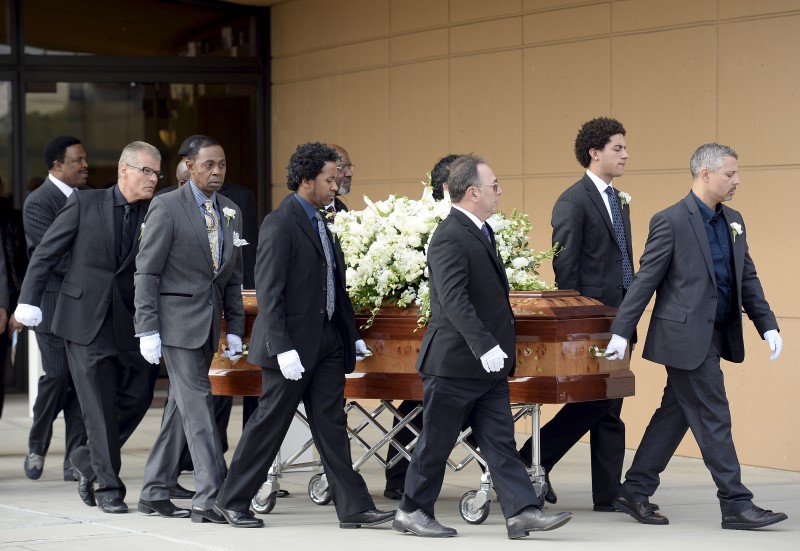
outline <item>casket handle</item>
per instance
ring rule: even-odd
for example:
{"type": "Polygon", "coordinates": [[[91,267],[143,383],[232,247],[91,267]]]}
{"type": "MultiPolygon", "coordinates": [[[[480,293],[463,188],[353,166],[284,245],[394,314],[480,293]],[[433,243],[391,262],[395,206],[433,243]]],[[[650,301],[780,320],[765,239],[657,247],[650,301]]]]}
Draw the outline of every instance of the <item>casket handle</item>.
{"type": "Polygon", "coordinates": [[[592,345],[591,347],[590,345],[588,352],[591,357],[598,358],[604,358],[605,356],[606,349],[602,349],[598,346],[596,345],[592,345]]]}

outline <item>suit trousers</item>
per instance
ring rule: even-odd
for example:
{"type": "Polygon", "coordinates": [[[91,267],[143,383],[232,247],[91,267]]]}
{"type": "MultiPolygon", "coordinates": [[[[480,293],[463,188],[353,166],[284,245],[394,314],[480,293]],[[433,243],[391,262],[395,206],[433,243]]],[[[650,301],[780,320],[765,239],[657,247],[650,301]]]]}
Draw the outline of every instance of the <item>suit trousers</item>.
{"type": "Polygon", "coordinates": [[[81,471],[90,478],[96,478],[98,485],[95,492],[98,503],[111,498],[125,498],[126,487],[119,477],[121,465],[121,448],[134,431],[147,412],[153,397],[155,375],[153,367],[143,358],[138,350],[119,350],[115,343],[112,319],[110,309],[94,341],[87,345],[66,341],[67,352],[72,376],[81,405],[88,438],[87,446],[78,448],[71,453],[71,458],[81,471]]]}
{"type": "MultiPolygon", "coordinates": [[[[619,490],[625,451],[625,425],[621,418],[621,412],[623,399],[614,399],[572,403],[564,405],[555,416],[541,428],[541,466],[549,473],[566,453],[589,431],[590,443],[593,503],[597,505],[610,505],[619,490]]],[[[531,439],[528,439],[520,450],[520,454],[526,464],[531,464],[532,458],[531,439]]]]}
{"type": "Polygon", "coordinates": [[[170,388],[160,431],[146,463],[141,498],[151,500],[168,499],[170,487],[178,480],[181,453],[187,442],[194,467],[193,475],[196,493],[192,504],[205,510],[212,508],[226,471],[221,442],[214,415],[214,409],[208,372],[214,353],[210,337],[202,348],[191,349],[162,345],[162,350],[170,380],[170,388]]]}
{"type": "Polygon", "coordinates": [[[741,469],[731,435],[731,417],[724,384],[724,376],[720,366],[721,333],[715,328],[707,356],[698,368],[689,370],[667,366],[667,382],[660,407],[656,410],[649,423],[625,480],[624,487],[628,493],[648,497],[654,494],[659,484],[659,474],[663,472],[687,431],[690,427],[700,449],[705,464],[718,488],[717,496],[720,502],[722,516],[735,515],[751,507],[753,495],[741,482],[741,469]]]}
{"type": "Polygon", "coordinates": [[[346,415],[343,408],[343,397],[345,380],[343,346],[341,336],[334,323],[325,322],[320,339],[319,355],[315,366],[308,366],[299,381],[286,380],[278,369],[262,369],[262,394],[256,411],[251,415],[235,451],[228,476],[218,496],[218,502],[223,508],[243,512],[248,512],[251,500],[267,477],[268,473],[301,400],[304,404],[313,439],[319,453],[338,517],[343,518],[375,507],[362,476],[353,470],[349,439],[346,430],[346,415]]]}
{"type": "Polygon", "coordinates": [[[528,473],[517,452],[514,434],[514,424],[509,401],[508,379],[472,379],[434,376],[421,373],[424,391],[423,429],[409,465],[400,509],[410,513],[418,508],[432,515],[444,480],[447,460],[466,421],[471,426],[496,488],[503,514],[506,519],[517,514],[525,507],[539,504],[528,473]]]}
{"type": "Polygon", "coordinates": [[[43,456],[47,454],[52,436],[53,423],[60,412],[64,412],[66,450],[63,465],[65,470],[70,467],[69,459],[72,452],[79,447],[86,444],[87,438],[80,404],[70,372],[64,340],[51,333],[37,332],[36,337],[42,360],[44,374],[39,378],[37,395],[33,408],[33,421],[29,435],[29,451],[43,456]]]}

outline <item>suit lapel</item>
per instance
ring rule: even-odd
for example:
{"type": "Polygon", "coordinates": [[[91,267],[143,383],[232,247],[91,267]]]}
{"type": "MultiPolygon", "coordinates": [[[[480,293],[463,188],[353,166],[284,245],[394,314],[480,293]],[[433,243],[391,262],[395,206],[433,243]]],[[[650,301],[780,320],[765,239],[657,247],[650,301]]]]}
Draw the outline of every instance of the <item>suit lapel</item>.
{"type": "MultiPolygon", "coordinates": [[[[505,276],[505,271],[498,255],[496,247],[491,244],[474,222],[461,212],[454,208],[451,208],[451,215],[455,215],[459,221],[475,239],[479,241],[493,260],[493,264],[500,274],[502,280],[507,284],[505,276]]],[[[490,235],[494,235],[493,231],[490,227],[490,235]]]]}
{"type": "MultiPolygon", "coordinates": [[[[233,228],[234,218],[229,222],[227,218],[224,216],[223,209],[227,207],[233,208],[233,205],[225,198],[218,193],[217,194],[217,198],[220,215],[220,222],[223,234],[223,248],[221,262],[219,272],[221,272],[223,267],[233,256],[234,245],[233,242],[233,228]]],[[[237,210],[237,216],[241,214],[237,210]]]]}
{"type": "Polygon", "coordinates": [[[116,234],[114,226],[114,214],[113,187],[106,190],[102,201],[98,203],[99,214],[102,221],[107,244],[110,256],[113,260],[113,264],[116,264],[117,258],[116,234]]]}
{"type": "Polygon", "coordinates": [[[149,201],[138,201],[135,205],[137,219],[134,228],[134,232],[133,243],[130,251],[127,257],[119,267],[117,271],[120,272],[126,269],[135,259],[139,249],[139,244],[141,233],[141,228],[149,205],[149,201]]]}
{"type": "MultiPolygon", "coordinates": [[[[734,241],[732,237],[732,249],[734,261],[734,271],[737,290],[740,295],[741,289],[741,274],[743,273],[744,259],[746,247],[745,237],[743,234],[738,236],[734,241]]],[[[733,221],[743,227],[743,221],[738,212],[723,206],[722,213],[727,227],[730,228],[733,221]]]]}
{"type": "MultiPolygon", "coordinates": [[[[588,175],[584,175],[583,182],[584,187],[591,201],[597,210],[600,217],[604,222],[614,243],[616,244],[616,237],[609,213],[604,201],[597,187],[588,175]]],[[[626,238],[630,243],[630,226],[629,221],[625,228],[626,234],[626,238]]],[[[623,223],[625,218],[623,215],[623,223]]]]}
{"type": "Polygon", "coordinates": [[[210,269],[213,274],[213,264],[206,226],[193,195],[190,185],[186,184],[180,189],[182,204],[189,222],[195,233],[201,249],[210,269]]]}
{"type": "Polygon", "coordinates": [[[707,234],[702,217],[699,211],[699,208],[691,192],[683,201],[687,207],[689,220],[701,249],[707,268],[713,283],[716,287],[716,281],[712,256],[707,234]]]}
{"type": "Polygon", "coordinates": [[[296,222],[304,233],[311,241],[321,256],[324,257],[324,253],[322,249],[321,241],[318,234],[314,229],[306,214],[306,212],[297,200],[291,195],[287,198],[290,202],[290,207],[295,216],[296,222]]]}

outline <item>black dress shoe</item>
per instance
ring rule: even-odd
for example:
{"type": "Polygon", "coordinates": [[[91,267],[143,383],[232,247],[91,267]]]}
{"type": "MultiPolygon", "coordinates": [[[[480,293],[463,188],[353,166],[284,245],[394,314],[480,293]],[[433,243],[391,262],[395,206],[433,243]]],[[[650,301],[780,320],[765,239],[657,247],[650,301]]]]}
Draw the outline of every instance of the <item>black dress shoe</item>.
{"type": "Polygon", "coordinates": [[[383,493],[384,497],[393,500],[398,500],[402,499],[403,495],[403,490],[394,488],[386,488],[383,493]]]}
{"type": "Polygon", "coordinates": [[[557,504],[557,496],[554,490],[549,478],[549,474],[545,474],[545,481],[547,485],[547,490],[544,497],[545,501],[552,504],[557,504]]]}
{"type": "Polygon", "coordinates": [[[264,521],[256,517],[249,511],[243,512],[225,509],[216,504],[213,507],[213,512],[219,515],[223,518],[223,522],[226,522],[232,526],[243,528],[259,528],[264,527],[264,521]]]}
{"type": "Polygon", "coordinates": [[[744,530],[749,530],[762,528],[788,519],[787,514],[781,513],[775,513],[770,510],[765,510],[754,505],[752,507],[736,515],[727,516],[723,517],[721,525],[723,529],[744,530]]]}
{"type": "Polygon", "coordinates": [[[73,461],[72,463],[73,472],[77,475],[79,496],[86,505],[91,507],[97,505],[95,495],[94,493],[93,480],[83,474],[73,461]]]}
{"type": "Polygon", "coordinates": [[[516,515],[506,520],[507,531],[509,539],[516,539],[524,537],[533,531],[548,531],[561,527],[572,519],[572,513],[568,512],[562,512],[551,514],[546,513],[538,507],[528,506],[516,515]]]}
{"type": "Polygon", "coordinates": [[[345,529],[375,526],[387,522],[395,517],[395,511],[382,511],[375,509],[370,509],[360,513],[354,514],[340,519],[340,527],[345,529]]]}
{"type": "Polygon", "coordinates": [[[24,471],[27,477],[32,480],[38,480],[42,475],[45,456],[37,454],[31,452],[27,454],[24,463],[24,471]]]}
{"type": "Polygon", "coordinates": [[[452,537],[457,535],[457,531],[452,528],[446,527],[440,524],[434,516],[427,514],[420,509],[410,513],[398,509],[395,513],[392,528],[399,532],[404,533],[408,532],[421,537],[452,537]]]}
{"type": "Polygon", "coordinates": [[[114,498],[109,498],[104,500],[98,504],[98,508],[102,511],[106,513],[117,514],[128,513],[128,508],[122,498],[116,497],[114,498]]]}
{"type": "Polygon", "coordinates": [[[185,488],[180,485],[181,484],[176,483],[169,491],[169,495],[170,499],[190,499],[194,497],[196,492],[185,488]]]}
{"type": "Polygon", "coordinates": [[[212,509],[205,510],[195,506],[193,506],[191,510],[191,521],[195,523],[211,522],[213,523],[222,524],[227,523],[227,519],[212,509]]]}
{"type": "Polygon", "coordinates": [[[659,525],[669,525],[668,518],[658,513],[658,506],[654,504],[650,504],[646,498],[636,499],[629,493],[622,488],[620,488],[619,492],[613,502],[612,505],[623,512],[627,513],[639,522],[644,524],[659,525]]]}
{"type": "MultiPolygon", "coordinates": [[[[623,513],[626,512],[622,510],[613,505],[595,504],[592,509],[596,512],[616,512],[623,513]]],[[[659,507],[656,503],[646,502],[646,507],[649,511],[654,512],[659,511],[659,507]]]]}
{"type": "Polygon", "coordinates": [[[186,518],[191,515],[191,511],[188,509],[178,508],[169,500],[160,500],[150,501],[140,499],[138,506],[138,511],[147,514],[157,513],[159,515],[166,518],[186,518]]]}

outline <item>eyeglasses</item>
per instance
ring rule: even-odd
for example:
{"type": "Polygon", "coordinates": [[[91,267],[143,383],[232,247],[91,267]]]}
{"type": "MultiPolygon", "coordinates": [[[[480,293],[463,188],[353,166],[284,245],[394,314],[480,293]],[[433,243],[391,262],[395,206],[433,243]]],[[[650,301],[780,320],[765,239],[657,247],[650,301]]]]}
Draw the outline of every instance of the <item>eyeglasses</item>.
{"type": "Polygon", "coordinates": [[[129,166],[141,170],[145,176],[149,177],[156,174],[158,180],[164,179],[164,173],[160,171],[157,171],[149,167],[138,166],[126,163],[129,166]]]}
{"type": "MultiPolygon", "coordinates": [[[[499,183],[495,182],[494,183],[486,185],[486,187],[491,188],[496,195],[498,192],[499,187],[499,183]]],[[[472,187],[480,188],[485,187],[482,185],[476,185],[472,187]]]]}
{"type": "Polygon", "coordinates": [[[336,166],[337,171],[341,173],[346,172],[348,168],[352,171],[354,170],[356,164],[350,163],[346,164],[341,164],[336,166]]]}

